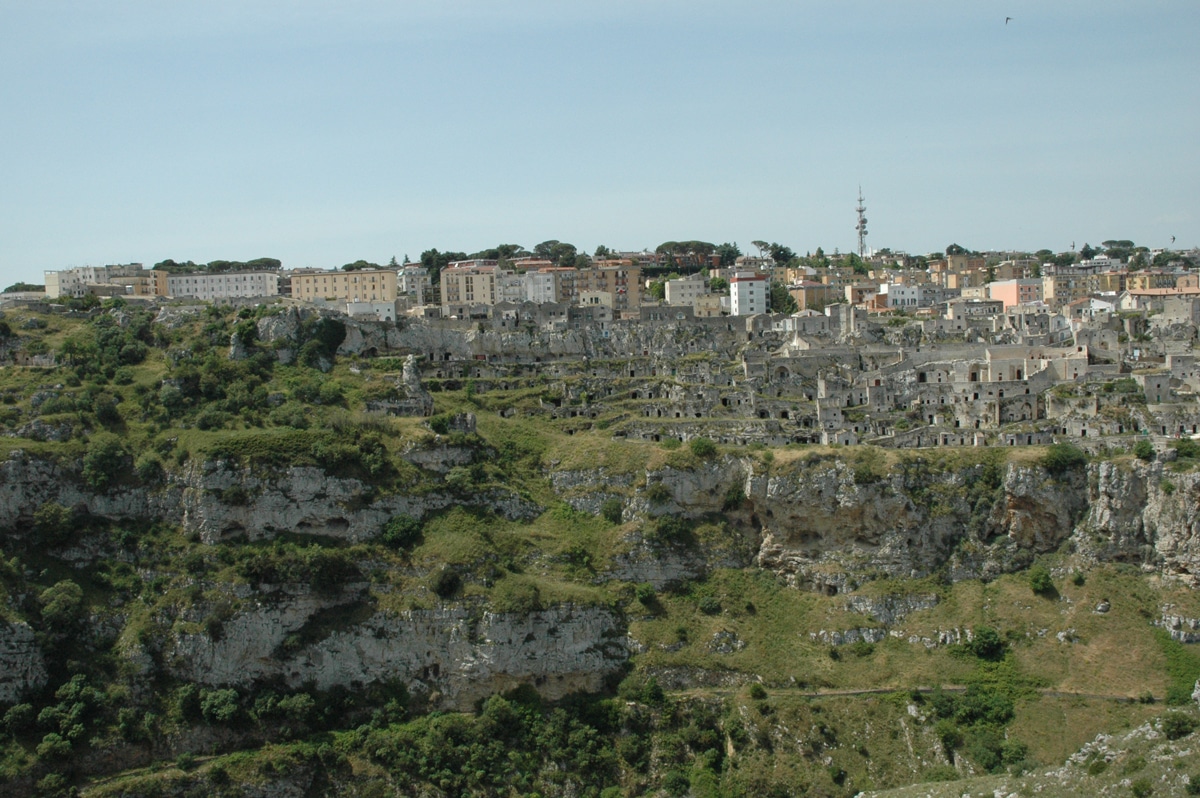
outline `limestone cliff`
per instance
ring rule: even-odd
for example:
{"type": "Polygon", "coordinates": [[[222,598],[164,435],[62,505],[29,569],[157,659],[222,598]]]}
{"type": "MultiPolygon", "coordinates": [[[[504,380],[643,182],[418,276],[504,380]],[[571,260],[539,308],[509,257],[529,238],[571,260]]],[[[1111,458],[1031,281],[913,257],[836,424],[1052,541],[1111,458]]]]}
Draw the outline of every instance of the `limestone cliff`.
{"type": "MultiPolygon", "coordinates": [[[[269,538],[282,531],[360,541],[375,537],[387,520],[398,514],[418,518],[463,502],[462,498],[447,490],[377,496],[368,484],[356,478],[333,476],[316,467],[256,468],[215,460],[195,464],[170,476],[166,486],[121,485],[106,491],[91,491],[72,467],[32,457],[16,449],[0,465],[0,527],[16,528],[28,522],[37,509],[50,501],[108,519],[141,518],[181,524],[184,529],[209,544],[240,535],[252,540],[269,538]]],[[[470,503],[512,520],[535,518],[542,508],[509,491],[499,488],[472,494],[470,503]]],[[[461,463],[462,454],[452,449],[414,451],[413,458],[432,471],[445,470],[439,462],[461,463]]]]}
{"type": "Polygon", "coordinates": [[[219,636],[202,631],[174,634],[163,658],[175,676],[208,685],[245,685],[264,680],[282,681],[295,688],[311,684],[323,689],[392,680],[405,682],[411,691],[427,694],[437,707],[469,709],[476,700],[530,682],[544,695],[555,699],[571,692],[599,690],[606,676],[618,671],[630,654],[621,617],[610,609],[592,606],[556,605],[526,614],[496,613],[464,602],[397,612],[370,609],[355,590],[338,597],[324,597],[297,586],[256,595],[247,607],[222,624],[219,636]]]}
{"type": "MultiPolygon", "coordinates": [[[[1055,477],[1036,464],[1011,463],[988,475],[980,465],[933,470],[916,458],[889,470],[866,470],[841,457],[802,460],[780,469],[766,468],[751,459],[724,458],[689,469],[665,468],[645,473],[643,478],[577,471],[551,475],[553,483],[572,505],[595,512],[604,498],[621,497],[626,517],[674,515],[698,519],[723,511],[758,542],[757,563],[802,588],[835,594],[882,575],[901,578],[927,576],[943,569],[951,579],[988,578],[1028,566],[1036,554],[1054,551],[1068,541],[1098,561],[1135,561],[1177,576],[1200,573],[1200,515],[1194,498],[1200,490],[1200,475],[1165,473],[1160,464],[1099,462],[1055,477]],[[730,513],[729,496],[744,495],[744,503],[730,513]]],[[[657,584],[698,575],[705,569],[705,550],[682,554],[665,551],[653,568],[631,569],[629,563],[645,559],[634,544],[613,575],[657,584]]]]}
{"type": "Polygon", "coordinates": [[[0,703],[15,703],[19,698],[44,686],[47,680],[44,658],[31,628],[27,624],[0,622],[0,703]]]}

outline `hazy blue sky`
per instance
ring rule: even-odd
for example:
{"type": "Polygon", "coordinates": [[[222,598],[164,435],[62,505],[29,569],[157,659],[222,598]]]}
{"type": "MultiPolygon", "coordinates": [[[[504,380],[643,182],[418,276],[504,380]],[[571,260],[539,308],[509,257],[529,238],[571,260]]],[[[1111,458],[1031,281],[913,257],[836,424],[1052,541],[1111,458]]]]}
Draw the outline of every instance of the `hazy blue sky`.
{"type": "Polygon", "coordinates": [[[281,258],[287,266],[335,267],[360,257],[381,262],[432,247],[471,251],[504,242],[528,246],[555,237],[590,252],[599,244],[634,250],[675,239],[779,241],[797,250],[854,248],[854,201],[860,183],[867,200],[871,244],[924,253],[957,242],[972,248],[1054,248],[1123,237],[1149,246],[1200,245],[1200,1],[848,0],[839,1],[525,0],[198,2],[0,0],[0,282],[41,279],[42,270],[133,261],[281,258]]]}

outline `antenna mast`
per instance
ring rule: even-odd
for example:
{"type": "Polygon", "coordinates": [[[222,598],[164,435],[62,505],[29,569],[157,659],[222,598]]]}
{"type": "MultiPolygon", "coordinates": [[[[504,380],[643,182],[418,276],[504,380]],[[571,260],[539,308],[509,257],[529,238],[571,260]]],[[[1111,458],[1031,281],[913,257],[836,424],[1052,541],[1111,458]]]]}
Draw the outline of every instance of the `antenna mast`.
{"type": "Polygon", "coordinates": [[[859,189],[858,204],[856,209],[858,218],[856,227],[858,239],[858,254],[860,258],[864,258],[866,249],[865,241],[867,234],[867,220],[864,214],[866,209],[860,186],[859,189]]]}

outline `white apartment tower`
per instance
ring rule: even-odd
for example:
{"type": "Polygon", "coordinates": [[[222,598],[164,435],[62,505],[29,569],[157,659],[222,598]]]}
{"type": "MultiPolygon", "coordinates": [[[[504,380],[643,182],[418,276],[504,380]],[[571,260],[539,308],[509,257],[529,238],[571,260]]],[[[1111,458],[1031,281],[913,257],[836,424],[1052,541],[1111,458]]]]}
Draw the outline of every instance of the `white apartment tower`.
{"type": "Polygon", "coordinates": [[[765,274],[748,271],[736,272],[729,282],[730,300],[730,310],[732,316],[748,316],[767,312],[767,279],[765,274]]]}

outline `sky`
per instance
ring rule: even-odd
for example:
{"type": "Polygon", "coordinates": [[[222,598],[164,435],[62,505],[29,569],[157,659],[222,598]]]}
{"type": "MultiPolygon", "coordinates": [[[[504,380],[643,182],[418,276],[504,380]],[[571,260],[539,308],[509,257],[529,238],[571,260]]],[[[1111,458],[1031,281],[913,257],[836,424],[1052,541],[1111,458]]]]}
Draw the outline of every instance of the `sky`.
{"type": "Polygon", "coordinates": [[[289,268],[418,257],[427,248],[470,252],[505,243],[569,242],[590,253],[599,245],[634,251],[672,240],[733,241],[749,253],[752,240],[776,241],[797,250],[854,250],[858,187],[866,198],[869,246],[926,254],[956,242],[971,249],[1065,249],[1119,238],[1150,246],[1200,246],[1200,5],[1194,0],[843,0],[839,2],[666,0],[287,0],[58,1],[0,0],[0,284],[42,281],[43,270],[116,263],[277,257],[289,268]]]}

